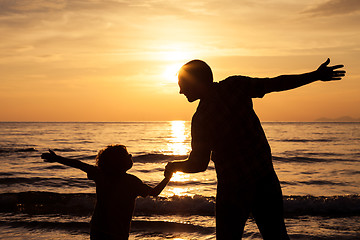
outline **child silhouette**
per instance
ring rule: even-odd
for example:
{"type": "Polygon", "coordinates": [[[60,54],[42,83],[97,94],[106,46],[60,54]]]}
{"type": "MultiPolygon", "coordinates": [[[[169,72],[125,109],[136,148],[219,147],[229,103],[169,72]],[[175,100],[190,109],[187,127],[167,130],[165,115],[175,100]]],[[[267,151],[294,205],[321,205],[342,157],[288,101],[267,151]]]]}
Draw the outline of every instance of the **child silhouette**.
{"type": "Polygon", "coordinates": [[[164,172],[165,177],[157,186],[153,188],[143,183],[140,179],[133,175],[125,173],[133,166],[132,155],[128,153],[125,145],[111,145],[101,150],[100,150],[96,158],[96,162],[95,166],[73,159],[66,158],[56,155],[51,149],[48,153],[44,153],[40,156],[46,162],[57,162],[75,168],[77,168],[87,173],[88,179],[95,181],[96,187],[96,203],[94,212],[91,221],[90,239],[93,240],[103,239],[110,240],[114,239],[119,240],[128,239],[129,235],[131,221],[137,196],[158,196],[170,180],[172,173],[168,171],[164,172]]]}

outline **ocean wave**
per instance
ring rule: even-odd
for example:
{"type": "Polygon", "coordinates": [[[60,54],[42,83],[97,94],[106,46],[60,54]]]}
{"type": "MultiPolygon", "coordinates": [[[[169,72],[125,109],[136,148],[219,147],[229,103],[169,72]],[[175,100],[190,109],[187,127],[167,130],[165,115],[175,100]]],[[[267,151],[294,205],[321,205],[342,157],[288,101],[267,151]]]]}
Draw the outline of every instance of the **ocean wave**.
{"type": "MultiPolygon", "coordinates": [[[[8,212],[38,214],[59,214],[82,215],[91,215],[95,201],[95,194],[80,193],[72,194],[64,194],[49,192],[22,192],[20,193],[6,193],[0,194],[0,212],[8,212]]],[[[338,216],[360,216],[360,195],[345,195],[343,196],[315,197],[316,196],[284,196],[284,202],[285,214],[288,216],[313,215],[338,216]]],[[[136,205],[135,214],[142,215],[171,215],[175,214],[184,215],[190,215],[213,216],[215,212],[215,198],[197,195],[193,196],[175,196],[170,197],[144,198],[138,198],[136,205]]]]}
{"type": "MultiPolygon", "coordinates": [[[[190,233],[194,232],[202,234],[209,234],[215,232],[215,227],[205,227],[189,223],[184,223],[165,221],[152,221],[136,220],[131,221],[131,232],[143,231],[162,232],[183,232],[190,233]]],[[[65,222],[61,221],[31,220],[26,221],[17,219],[14,221],[4,221],[0,220],[0,225],[5,225],[13,227],[24,227],[34,229],[34,228],[47,229],[57,229],[70,231],[85,232],[89,232],[90,227],[89,222],[81,221],[69,221],[65,222]]]]}
{"type": "MultiPolygon", "coordinates": [[[[322,185],[333,186],[349,186],[349,183],[343,182],[339,182],[324,180],[311,180],[307,181],[280,181],[281,185],[317,185],[324,186],[322,185]]],[[[311,173],[310,171],[309,173],[311,173]]]]}
{"type": "Polygon", "coordinates": [[[65,169],[69,168],[63,165],[48,165],[50,166],[42,167],[42,169],[54,170],[55,169],[65,169]]]}
{"type": "Polygon", "coordinates": [[[298,156],[292,157],[284,157],[274,156],[272,157],[274,161],[285,162],[301,162],[305,163],[322,162],[327,162],[332,160],[320,158],[302,157],[298,156]]]}
{"type": "MultiPolygon", "coordinates": [[[[307,153],[305,154],[299,154],[299,156],[291,156],[287,157],[273,156],[273,160],[277,161],[288,162],[294,162],[294,161],[298,162],[311,163],[338,161],[343,162],[355,162],[360,160],[345,158],[342,156],[336,154],[328,153],[307,153]],[[315,155],[317,157],[311,157],[315,155]]],[[[146,154],[141,154],[133,157],[134,162],[146,163],[159,162],[165,162],[175,160],[182,160],[186,159],[189,155],[170,155],[158,153],[148,153],[146,154]]],[[[96,156],[90,156],[85,159],[94,159],[96,156]]]]}
{"type": "MultiPolygon", "coordinates": [[[[148,163],[163,162],[175,160],[182,160],[187,158],[189,156],[187,155],[170,155],[159,153],[144,153],[134,156],[133,155],[133,160],[136,164],[136,162],[143,163],[148,163]]],[[[96,155],[85,155],[78,157],[73,157],[80,160],[92,160],[96,158],[96,155]]]]}
{"type": "MultiPolygon", "coordinates": [[[[344,154],[332,153],[300,152],[302,153],[290,152],[286,151],[279,156],[273,156],[273,161],[288,162],[313,163],[328,162],[355,162],[359,161],[358,157],[360,156],[358,152],[344,157],[344,154]]],[[[141,153],[132,157],[135,163],[161,163],[176,160],[182,160],[186,159],[189,155],[175,155],[159,153],[141,153]]],[[[22,155],[18,155],[18,153],[35,153],[40,151],[33,147],[26,147],[24,148],[0,148],[0,157],[3,153],[4,155],[15,154],[16,157],[21,158],[28,157],[28,154],[22,155]]],[[[96,158],[96,154],[86,155],[88,154],[82,154],[80,155],[68,156],[68,157],[81,160],[93,160],[96,158]]],[[[54,148],[54,152],[67,153],[77,152],[77,149],[67,148],[54,148]]]]}
{"type": "Polygon", "coordinates": [[[61,222],[41,221],[18,221],[20,220],[14,221],[1,221],[0,219],[0,225],[5,225],[13,227],[22,227],[34,229],[34,228],[47,229],[56,229],[74,231],[79,231],[88,232],[89,227],[89,223],[87,222],[61,222]]]}
{"type": "Polygon", "coordinates": [[[59,152],[77,152],[78,150],[70,148],[55,148],[51,150],[54,150],[52,151],[59,152]]]}
{"type": "Polygon", "coordinates": [[[38,150],[32,147],[29,147],[25,148],[0,148],[0,153],[10,153],[25,152],[37,152],[38,150]]]}
{"type": "Polygon", "coordinates": [[[292,139],[282,139],[274,140],[272,141],[285,142],[298,142],[302,143],[317,142],[331,142],[335,140],[333,139],[299,139],[296,138],[292,139]]]}
{"type": "Polygon", "coordinates": [[[86,178],[53,178],[31,177],[28,178],[24,177],[8,177],[6,178],[0,178],[0,186],[3,185],[9,186],[15,184],[30,184],[36,186],[38,185],[46,187],[61,187],[65,185],[70,186],[82,188],[86,188],[90,186],[93,187],[94,183],[86,178]]]}
{"type": "MultiPolygon", "coordinates": [[[[306,153],[304,154],[302,153],[297,156],[282,157],[278,156],[273,156],[273,161],[290,162],[294,162],[294,161],[298,162],[311,163],[338,161],[345,162],[352,162],[360,160],[344,158],[343,154],[327,153],[306,153]],[[317,157],[311,157],[315,155],[317,157]]],[[[186,159],[189,155],[170,155],[155,153],[149,153],[147,154],[143,154],[133,157],[134,162],[148,163],[155,162],[163,162],[175,160],[181,160],[186,159]]]]}
{"type": "Polygon", "coordinates": [[[309,196],[288,196],[284,197],[284,203],[285,213],[288,215],[307,215],[342,216],[360,216],[360,194],[352,195],[332,196],[328,197],[322,196],[317,197],[308,195],[309,196]]]}
{"type": "Polygon", "coordinates": [[[189,156],[185,155],[169,155],[157,153],[147,153],[149,154],[144,154],[136,156],[133,157],[133,161],[136,162],[148,163],[149,162],[160,162],[174,160],[180,160],[185,159],[189,156]]]}
{"type": "MultiPolygon", "coordinates": [[[[299,156],[291,156],[287,157],[273,156],[273,160],[275,161],[288,162],[292,162],[317,163],[322,162],[341,161],[341,162],[350,161],[348,162],[359,161],[354,159],[341,158],[340,159],[338,155],[329,153],[330,154],[324,153],[325,154],[319,153],[308,153],[304,154],[299,154],[299,156]],[[325,156],[322,159],[321,156],[325,156]],[[301,156],[303,155],[308,155],[306,156],[301,156]],[[312,156],[317,156],[315,157],[310,157],[312,156]]],[[[161,162],[165,162],[175,160],[181,160],[185,159],[189,156],[187,155],[170,155],[155,153],[150,153],[146,154],[143,154],[133,157],[133,161],[136,162],[144,163],[161,162]]]]}
{"type": "Polygon", "coordinates": [[[342,186],[348,186],[349,184],[350,183],[338,182],[331,181],[325,180],[312,180],[308,181],[298,181],[298,183],[305,185],[326,185],[335,186],[333,185],[342,186]]]}
{"type": "Polygon", "coordinates": [[[75,158],[79,160],[94,160],[95,159],[97,155],[83,155],[85,156],[75,157],[75,158]]]}
{"type": "Polygon", "coordinates": [[[133,220],[131,224],[131,231],[142,231],[147,230],[147,231],[151,230],[153,232],[185,232],[189,233],[192,232],[204,234],[208,234],[216,232],[214,227],[205,227],[189,223],[183,223],[164,221],[145,221],[133,220]]]}
{"type": "MultiPolygon", "coordinates": [[[[38,187],[42,187],[38,189],[50,190],[50,191],[54,188],[62,188],[65,186],[69,188],[87,189],[95,186],[95,182],[91,181],[84,177],[80,178],[58,178],[54,177],[50,178],[38,177],[13,177],[12,178],[13,174],[7,173],[2,175],[0,172],[0,181],[0,186],[5,187],[11,187],[15,189],[16,187],[21,186],[36,187],[31,190],[37,190],[38,187]]],[[[315,180],[299,181],[288,181],[282,180],[280,181],[281,185],[286,186],[306,186],[304,185],[313,186],[325,186],[329,187],[340,186],[349,186],[348,182],[333,181],[320,179],[315,180]]],[[[204,181],[199,181],[190,179],[186,181],[172,181],[167,185],[174,187],[188,187],[198,186],[207,187],[205,186],[216,187],[216,179],[204,181]]],[[[65,169],[66,167],[59,165],[50,165],[47,169],[65,169]]],[[[347,174],[356,175],[360,174],[360,171],[347,171],[347,174]]],[[[139,170],[139,172],[146,173],[153,171],[153,170],[139,170]]],[[[312,170],[307,172],[303,172],[300,174],[306,174],[311,175],[313,174],[312,170]]],[[[150,181],[145,181],[146,184],[153,185],[154,183],[150,181]]],[[[155,171],[164,171],[160,168],[155,171]]],[[[210,166],[209,168],[214,168],[210,166]]]]}
{"type": "Polygon", "coordinates": [[[285,157],[274,156],[272,157],[274,161],[284,162],[311,163],[332,162],[358,162],[359,160],[344,158],[318,158],[301,156],[285,157]]]}
{"type": "MultiPolygon", "coordinates": [[[[344,156],[343,154],[329,153],[303,153],[285,152],[284,155],[286,156],[273,156],[273,161],[286,162],[291,162],[310,163],[333,162],[358,162],[358,155],[350,156],[344,156]],[[350,159],[351,157],[355,157],[354,159],[350,159]]],[[[175,160],[182,160],[186,159],[189,155],[173,155],[158,153],[143,153],[132,157],[135,163],[162,163],[175,160]]],[[[74,156],[74,158],[81,160],[94,160],[96,157],[96,155],[84,155],[82,156],[74,156]]],[[[68,149],[62,151],[68,151],[70,152],[74,150],[68,149]]]]}
{"type": "MultiPolygon", "coordinates": [[[[54,177],[50,178],[38,177],[9,177],[14,175],[13,174],[5,173],[0,173],[0,176],[6,176],[1,178],[0,179],[0,186],[3,185],[8,186],[16,184],[21,184],[22,186],[27,185],[49,187],[55,187],[62,188],[63,186],[84,188],[93,187],[96,185],[93,181],[89,181],[88,178],[60,178],[54,177]]],[[[206,185],[213,185],[217,184],[215,179],[212,181],[201,181],[191,180],[183,182],[172,181],[167,185],[172,186],[181,186],[206,185]]],[[[44,168],[48,169],[66,169],[67,167],[60,165],[51,165],[44,168]]],[[[138,172],[147,173],[154,171],[154,169],[150,170],[138,170],[138,172]]],[[[155,170],[163,172],[163,169],[161,168],[155,170]]],[[[150,185],[155,184],[152,182],[145,182],[150,185]]]]}

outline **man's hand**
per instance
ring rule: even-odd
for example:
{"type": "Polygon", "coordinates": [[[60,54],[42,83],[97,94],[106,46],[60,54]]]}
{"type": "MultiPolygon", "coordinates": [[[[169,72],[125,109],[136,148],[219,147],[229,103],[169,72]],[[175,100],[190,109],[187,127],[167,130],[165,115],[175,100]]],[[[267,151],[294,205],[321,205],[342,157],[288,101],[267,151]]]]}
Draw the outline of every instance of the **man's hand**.
{"type": "Polygon", "coordinates": [[[49,153],[43,153],[41,156],[42,159],[44,159],[44,162],[55,162],[57,157],[58,157],[53,151],[49,149],[49,153]]]}
{"type": "Polygon", "coordinates": [[[322,81],[326,81],[341,80],[342,77],[344,77],[346,72],[342,70],[338,71],[333,71],[336,69],[342,68],[345,66],[343,65],[328,66],[329,62],[330,64],[330,59],[328,58],[324,63],[320,65],[320,66],[315,72],[316,75],[318,79],[322,81]]]}

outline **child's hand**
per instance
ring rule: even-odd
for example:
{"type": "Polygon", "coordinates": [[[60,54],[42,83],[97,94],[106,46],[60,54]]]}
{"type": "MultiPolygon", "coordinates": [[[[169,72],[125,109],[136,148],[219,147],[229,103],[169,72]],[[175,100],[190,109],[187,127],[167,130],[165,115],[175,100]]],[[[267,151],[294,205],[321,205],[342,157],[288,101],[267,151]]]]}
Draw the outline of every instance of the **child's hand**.
{"type": "Polygon", "coordinates": [[[165,171],[173,173],[175,172],[175,167],[173,162],[168,162],[165,168],[165,171]]]}
{"type": "Polygon", "coordinates": [[[42,159],[44,159],[44,162],[55,162],[57,157],[58,157],[53,151],[49,149],[49,153],[43,153],[41,156],[42,159]]]}

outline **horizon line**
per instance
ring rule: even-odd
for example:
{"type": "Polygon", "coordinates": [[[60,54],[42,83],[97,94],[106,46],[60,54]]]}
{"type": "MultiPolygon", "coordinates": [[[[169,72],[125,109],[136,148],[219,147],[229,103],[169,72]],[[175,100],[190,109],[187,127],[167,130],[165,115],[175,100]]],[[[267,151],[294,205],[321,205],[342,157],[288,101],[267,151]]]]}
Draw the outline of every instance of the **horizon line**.
{"type": "MultiPolygon", "coordinates": [[[[191,122],[191,120],[158,120],[140,121],[134,120],[136,121],[0,121],[0,123],[151,123],[170,122],[191,122]]],[[[333,120],[329,119],[328,121],[319,120],[305,121],[284,121],[280,120],[276,121],[261,121],[259,122],[266,123],[360,123],[360,119],[354,119],[351,121],[337,120],[333,120]]]]}

